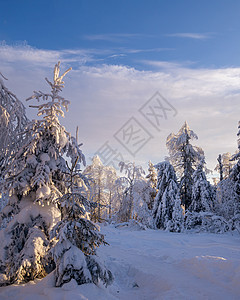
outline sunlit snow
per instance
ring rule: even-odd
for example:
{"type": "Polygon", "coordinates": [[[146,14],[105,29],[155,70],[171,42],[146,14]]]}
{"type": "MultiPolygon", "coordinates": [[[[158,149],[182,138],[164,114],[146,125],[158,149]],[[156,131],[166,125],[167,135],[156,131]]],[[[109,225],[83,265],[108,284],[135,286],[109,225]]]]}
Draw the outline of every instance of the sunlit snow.
{"type": "Polygon", "coordinates": [[[60,300],[67,299],[76,300],[83,299],[96,300],[121,299],[125,300],[172,299],[240,299],[240,260],[239,235],[199,233],[199,234],[170,233],[159,230],[139,230],[135,227],[120,227],[116,228],[112,225],[102,226],[101,230],[106,236],[109,246],[101,246],[98,253],[105,261],[106,266],[112,271],[115,279],[112,285],[106,288],[92,284],[76,285],[73,280],[61,288],[54,288],[53,273],[45,278],[25,285],[2,287],[0,291],[0,300],[24,300],[28,299],[41,300],[60,300]]]}

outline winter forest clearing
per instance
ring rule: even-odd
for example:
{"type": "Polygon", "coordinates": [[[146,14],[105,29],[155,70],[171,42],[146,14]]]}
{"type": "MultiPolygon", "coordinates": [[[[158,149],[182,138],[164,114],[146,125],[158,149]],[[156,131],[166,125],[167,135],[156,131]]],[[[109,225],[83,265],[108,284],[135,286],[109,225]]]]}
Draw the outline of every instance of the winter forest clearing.
{"type": "Polygon", "coordinates": [[[50,89],[49,93],[36,92],[26,100],[32,102],[29,106],[37,110],[38,119],[30,121],[26,115],[24,106],[13,93],[9,91],[1,78],[0,111],[0,158],[1,164],[0,183],[1,201],[0,294],[3,299],[31,299],[34,295],[40,299],[102,299],[235,299],[240,297],[239,281],[240,277],[240,258],[239,243],[240,221],[240,156],[238,151],[233,155],[225,153],[219,155],[216,169],[219,173],[219,180],[211,184],[207,177],[210,171],[206,167],[204,151],[201,147],[193,145],[198,136],[185,122],[178,132],[169,134],[166,141],[169,156],[163,161],[154,164],[149,162],[148,172],[133,162],[119,161],[120,173],[112,166],[105,166],[98,156],[94,156],[91,165],[87,165],[78,140],[78,128],[74,137],[60,123],[59,117],[64,117],[64,110],[68,110],[69,101],[64,98],[61,93],[64,86],[64,78],[71,68],[61,75],[60,62],[55,65],[53,80],[45,79],[50,89]]]}

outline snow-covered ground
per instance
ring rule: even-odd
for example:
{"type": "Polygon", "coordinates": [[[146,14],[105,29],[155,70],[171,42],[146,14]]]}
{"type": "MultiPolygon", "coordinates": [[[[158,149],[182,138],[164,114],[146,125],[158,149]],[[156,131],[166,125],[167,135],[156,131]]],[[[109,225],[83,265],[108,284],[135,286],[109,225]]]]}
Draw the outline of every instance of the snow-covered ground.
{"type": "Polygon", "coordinates": [[[113,272],[115,279],[114,283],[107,288],[90,284],[76,286],[73,281],[60,288],[53,288],[53,275],[51,274],[42,280],[24,285],[4,287],[0,289],[0,299],[23,300],[62,300],[67,299],[71,300],[82,299],[98,300],[119,299],[141,300],[162,299],[240,299],[240,236],[228,234],[220,235],[203,233],[185,234],[169,233],[158,230],[152,230],[140,231],[129,228],[116,228],[112,226],[102,226],[102,231],[110,245],[99,248],[99,253],[104,259],[107,267],[113,272]]]}

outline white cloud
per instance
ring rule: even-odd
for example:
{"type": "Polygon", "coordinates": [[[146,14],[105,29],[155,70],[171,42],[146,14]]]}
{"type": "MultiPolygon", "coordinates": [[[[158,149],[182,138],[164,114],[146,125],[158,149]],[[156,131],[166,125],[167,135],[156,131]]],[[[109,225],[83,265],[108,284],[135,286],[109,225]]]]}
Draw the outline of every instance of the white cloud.
{"type": "MultiPolygon", "coordinates": [[[[169,62],[144,62],[156,65],[155,71],[141,71],[122,65],[101,65],[89,66],[83,62],[95,59],[81,50],[69,50],[57,51],[18,47],[8,47],[8,53],[0,51],[0,71],[9,79],[5,85],[23,100],[30,96],[33,90],[41,90],[46,91],[49,87],[45,84],[44,77],[51,79],[54,64],[59,60],[63,61],[62,70],[72,64],[74,68],[65,78],[66,86],[62,94],[71,101],[70,110],[63,122],[67,129],[73,133],[78,124],[80,139],[84,143],[83,150],[87,157],[91,156],[107,140],[130,160],[134,160],[138,163],[143,162],[147,163],[150,158],[154,163],[162,160],[167,153],[165,146],[166,137],[171,132],[177,132],[186,119],[190,126],[199,136],[198,144],[204,148],[209,165],[212,169],[216,163],[216,158],[219,153],[236,151],[236,143],[237,123],[239,119],[239,102],[240,92],[239,88],[240,68],[204,69],[193,69],[188,66],[169,62]],[[113,137],[114,133],[133,116],[138,119],[141,123],[154,137],[134,158],[127,154],[123,147],[117,143],[113,137]],[[177,116],[161,122],[161,132],[157,132],[137,111],[157,90],[178,110],[177,116]]],[[[36,113],[28,110],[32,118],[36,113]]]]}
{"type": "MultiPolygon", "coordinates": [[[[161,69],[169,69],[169,70],[173,69],[173,70],[182,68],[184,64],[176,62],[160,61],[144,60],[140,61],[144,64],[161,69]]],[[[185,63],[184,65],[186,65],[185,63]]]]}
{"type": "Polygon", "coordinates": [[[89,35],[85,35],[84,38],[91,41],[103,41],[116,42],[120,42],[124,40],[129,39],[147,37],[152,37],[149,35],[147,35],[135,33],[123,33],[115,34],[108,33],[110,34],[103,34],[89,35]]]}
{"type": "Polygon", "coordinates": [[[86,64],[86,63],[94,61],[98,61],[97,55],[108,55],[112,54],[112,50],[86,49],[68,49],[58,50],[40,49],[34,48],[26,44],[26,43],[15,46],[10,46],[4,43],[0,43],[0,59],[1,63],[6,64],[21,64],[25,63],[35,67],[50,67],[54,64],[59,60],[64,63],[68,64],[69,63],[77,64],[77,66],[86,64]]]}
{"type": "Polygon", "coordinates": [[[154,48],[138,49],[132,49],[122,48],[122,51],[126,53],[132,54],[139,53],[158,52],[167,51],[171,51],[175,49],[173,48],[154,48]]]}
{"type": "Polygon", "coordinates": [[[188,38],[193,39],[197,39],[201,40],[210,38],[211,35],[208,33],[203,33],[205,34],[201,33],[175,33],[171,34],[166,34],[165,36],[171,37],[188,38]]]}

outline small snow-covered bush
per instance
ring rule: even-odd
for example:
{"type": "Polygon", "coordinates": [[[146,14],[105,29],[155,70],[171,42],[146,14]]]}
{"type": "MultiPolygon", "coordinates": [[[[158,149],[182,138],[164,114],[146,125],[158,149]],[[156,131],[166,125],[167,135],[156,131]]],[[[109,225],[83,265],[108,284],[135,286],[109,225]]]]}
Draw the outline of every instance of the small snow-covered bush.
{"type": "Polygon", "coordinates": [[[187,211],[185,217],[185,229],[189,230],[193,230],[199,232],[200,232],[223,233],[229,231],[230,227],[228,222],[222,217],[214,214],[210,212],[198,212],[200,213],[195,212],[191,212],[187,211]]]}
{"type": "Polygon", "coordinates": [[[231,229],[234,230],[238,231],[240,234],[240,214],[235,214],[235,216],[230,220],[231,224],[231,229]]]}

